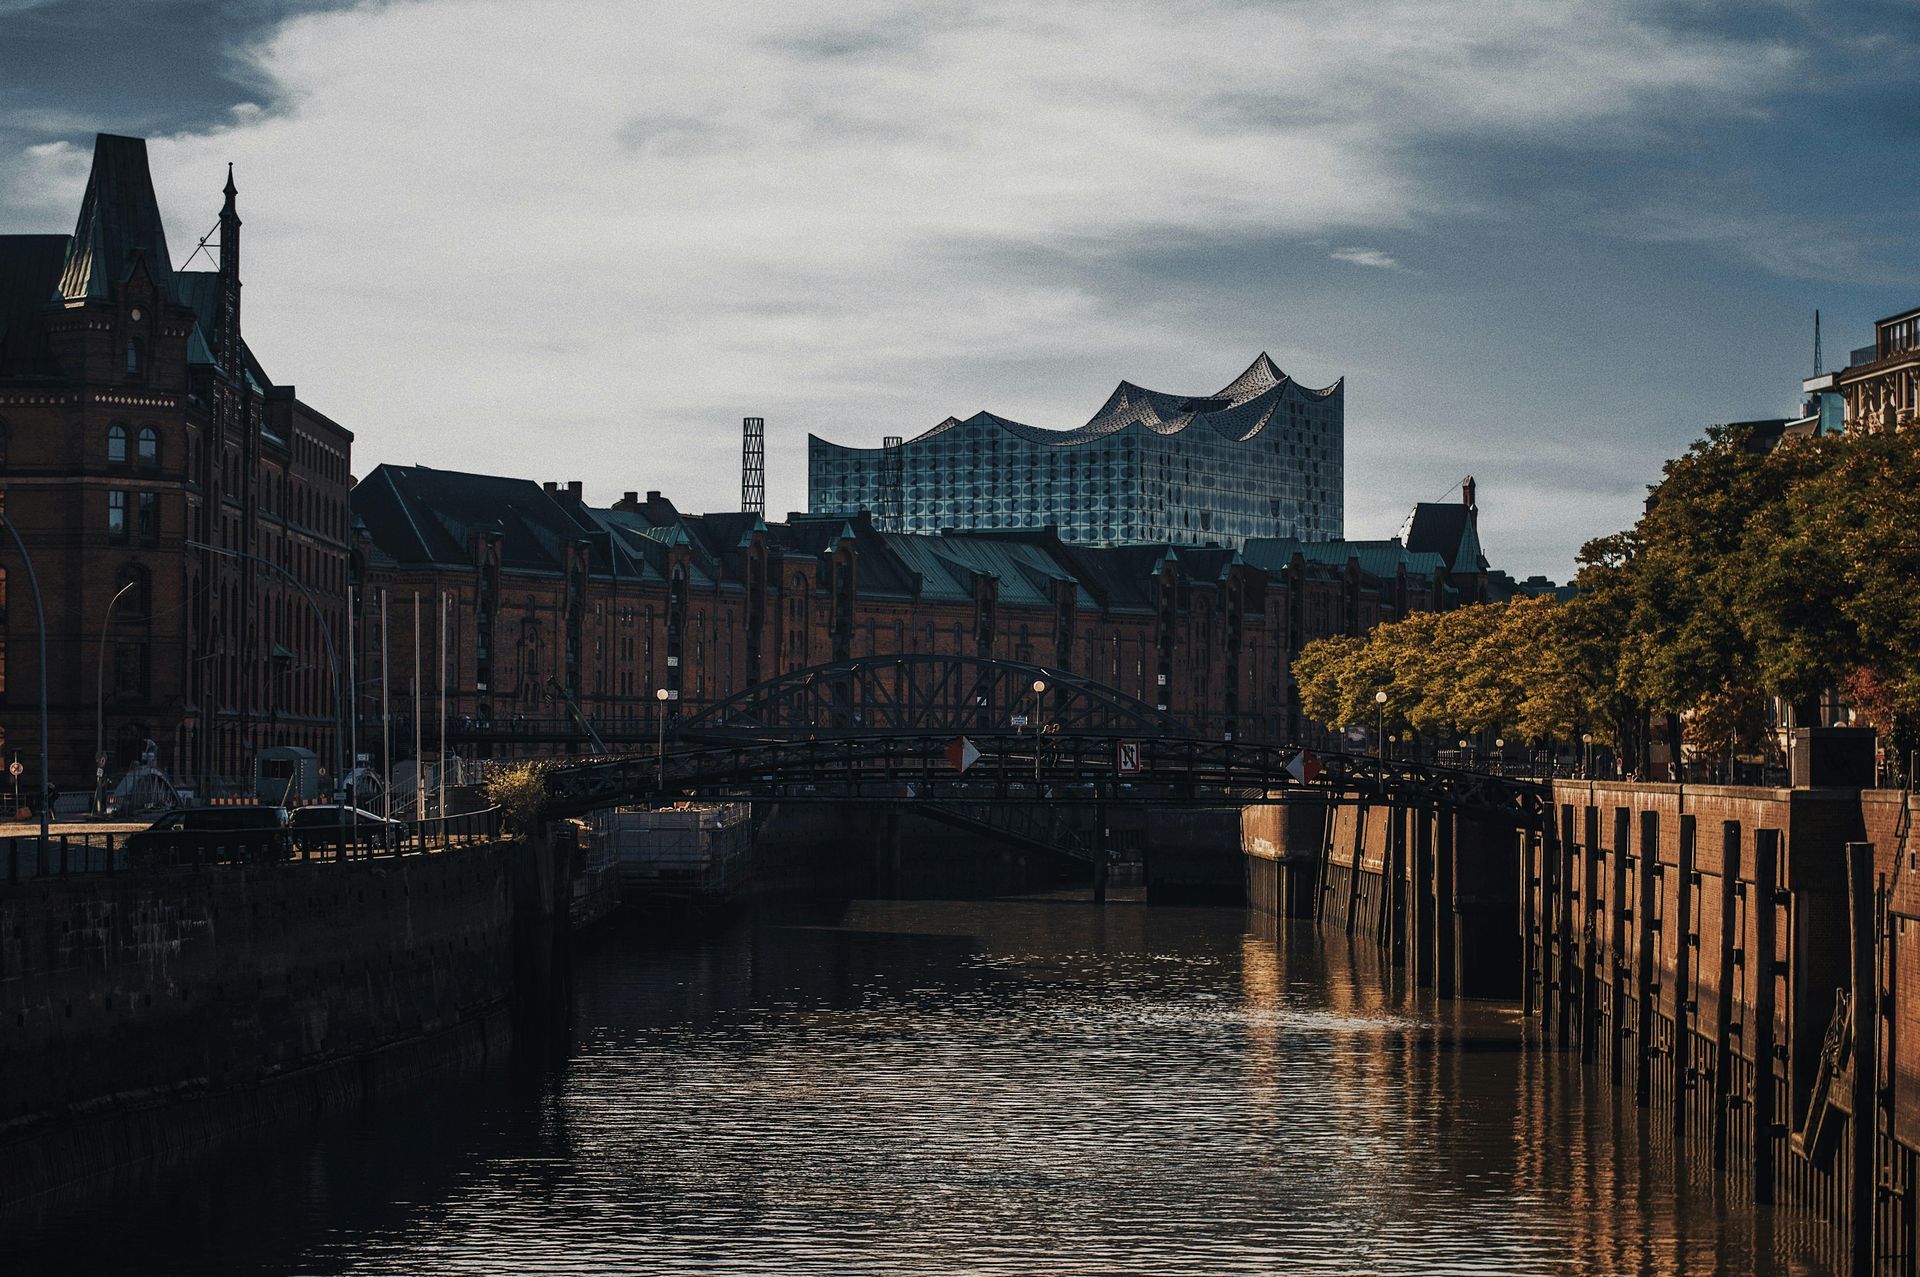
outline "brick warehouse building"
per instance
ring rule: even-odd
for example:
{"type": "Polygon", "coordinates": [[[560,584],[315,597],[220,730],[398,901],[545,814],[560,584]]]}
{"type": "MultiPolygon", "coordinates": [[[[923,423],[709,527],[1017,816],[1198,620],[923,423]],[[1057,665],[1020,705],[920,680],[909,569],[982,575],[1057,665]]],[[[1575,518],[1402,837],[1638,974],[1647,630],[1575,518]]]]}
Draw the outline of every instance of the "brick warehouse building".
{"type": "Polygon", "coordinates": [[[657,493],[631,493],[608,509],[587,505],[578,482],[555,484],[418,467],[379,466],[354,489],[355,567],[365,593],[355,634],[362,685],[362,749],[379,741],[380,598],[384,591],[394,758],[412,756],[416,597],[418,601],[423,752],[436,753],[442,593],[447,596],[447,720],[455,753],[584,747],[584,736],[566,717],[563,687],[597,726],[646,739],[657,722],[656,688],[671,689],[681,716],[763,680],[820,663],[874,654],[925,653],[1009,657],[1085,674],[1215,733],[1250,739],[1324,740],[1300,715],[1288,675],[1290,655],[1316,636],[1365,632],[1381,620],[1488,597],[1491,576],[1478,550],[1475,509],[1422,505],[1412,522],[1427,540],[1451,528],[1452,545],[1412,552],[1401,542],[1251,541],[1243,551],[1162,544],[1092,547],[1064,543],[1051,529],[932,534],[884,532],[867,515],[795,516],[771,524],[752,514],[685,515],[657,493]]]}
{"type": "MultiPolygon", "coordinates": [[[[91,786],[97,734],[103,737],[110,777],[139,759],[148,740],[174,777],[246,777],[254,750],[270,744],[301,744],[329,758],[334,734],[331,671],[318,622],[298,589],[247,554],[271,561],[311,592],[333,633],[345,635],[350,434],[270,379],[245,341],[241,325],[240,226],[232,175],[228,174],[215,269],[174,269],[141,140],[101,134],[73,235],[0,235],[0,470],[7,510],[35,560],[47,614],[52,781],[69,791],[91,786]]],[[[33,606],[11,541],[0,541],[0,723],[8,756],[36,765],[38,656],[33,606]]]]}

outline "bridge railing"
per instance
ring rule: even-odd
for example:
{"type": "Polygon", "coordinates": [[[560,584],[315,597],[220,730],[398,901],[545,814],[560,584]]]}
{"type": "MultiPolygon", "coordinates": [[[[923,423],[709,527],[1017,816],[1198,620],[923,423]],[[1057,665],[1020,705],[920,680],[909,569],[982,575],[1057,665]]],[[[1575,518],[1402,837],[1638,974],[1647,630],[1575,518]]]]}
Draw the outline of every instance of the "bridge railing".
{"type": "Polygon", "coordinates": [[[0,880],[10,884],[29,880],[94,874],[205,869],[218,866],[283,866],[434,854],[500,839],[500,809],[491,809],[418,821],[301,829],[284,827],[217,830],[53,833],[43,842],[36,833],[0,838],[0,858],[5,867],[0,880]]]}
{"type": "Polygon", "coordinates": [[[1523,810],[1541,802],[1539,785],[1482,773],[1383,760],[1369,755],[1315,754],[1304,778],[1288,768],[1300,752],[1296,747],[1188,739],[1130,740],[1129,770],[1121,771],[1116,739],[1039,736],[1029,734],[968,736],[980,757],[963,775],[947,756],[953,742],[914,736],[837,737],[815,740],[768,740],[671,747],[664,759],[652,753],[558,766],[548,773],[549,793],[561,813],[666,798],[764,798],[782,801],[1261,802],[1313,797],[1341,802],[1393,798],[1418,803],[1523,810]]]}

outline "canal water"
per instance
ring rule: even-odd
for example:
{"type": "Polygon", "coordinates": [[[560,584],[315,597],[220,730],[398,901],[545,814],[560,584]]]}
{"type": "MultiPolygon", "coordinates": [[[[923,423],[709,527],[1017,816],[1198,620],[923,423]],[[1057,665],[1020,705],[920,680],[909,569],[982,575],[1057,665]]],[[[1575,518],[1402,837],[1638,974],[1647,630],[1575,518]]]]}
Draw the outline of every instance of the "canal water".
{"type": "Polygon", "coordinates": [[[724,1273],[755,1274],[1819,1273],[1803,1223],[1746,1206],[1739,1192],[1677,1161],[1672,1139],[1563,1056],[1522,1049],[1526,1028],[1513,1007],[1411,997],[1393,971],[1302,924],[1265,924],[1239,908],[1175,909],[1064,896],[988,901],[866,901],[766,909],[694,931],[618,919],[579,956],[565,1057],[538,1078],[486,1078],[300,1130],[274,1132],[212,1158],[10,1220],[6,1273],[724,1273]]]}

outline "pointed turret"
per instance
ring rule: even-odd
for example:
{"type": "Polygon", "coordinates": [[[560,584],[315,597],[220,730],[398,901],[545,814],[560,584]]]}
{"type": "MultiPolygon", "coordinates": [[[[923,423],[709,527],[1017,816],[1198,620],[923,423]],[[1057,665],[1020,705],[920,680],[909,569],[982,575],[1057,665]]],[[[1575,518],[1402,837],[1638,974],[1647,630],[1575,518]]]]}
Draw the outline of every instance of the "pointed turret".
{"type": "Polygon", "coordinates": [[[230,162],[223,193],[224,199],[219,221],[220,250],[218,274],[220,283],[221,312],[217,326],[215,355],[221,365],[236,376],[242,367],[240,325],[240,234],[241,220],[237,212],[237,190],[230,162]]]}
{"type": "Polygon", "coordinates": [[[61,295],[70,299],[111,297],[113,288],[126,278],[135,258],[144,260],[147,272],[164,292],[170,286],[173,272],[143,139],[101,134],[96,136],[92,167],[60,286],[61,295]]]}

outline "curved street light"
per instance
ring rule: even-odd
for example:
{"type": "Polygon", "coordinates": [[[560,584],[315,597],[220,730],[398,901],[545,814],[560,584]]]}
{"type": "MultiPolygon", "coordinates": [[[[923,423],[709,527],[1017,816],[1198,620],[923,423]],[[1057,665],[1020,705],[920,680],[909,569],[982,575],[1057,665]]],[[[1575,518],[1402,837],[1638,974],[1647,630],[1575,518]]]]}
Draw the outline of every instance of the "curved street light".
{"type": "Polygon", "coordinates": [[[113,611],[120,599],[138,583],[137,578],[126,581],[110,600],[103,623],[97,659],[96,682],[96,784],[94,788],[94,805],[96,812],[103,806],[104,768],[104,659],[108,642],[113,611]]]}
{"type": "Polygon", "coordinates": [[[50,805],[49,801],[48,688],[45,618],[37,576],[32,559],[11,519],[0,508],[0,524],[4,524],[25,566],[35,609],[39,640],[39,778],[41,794],[39,847],[37,854],[44,863],[49,835],[50,805]]]}

